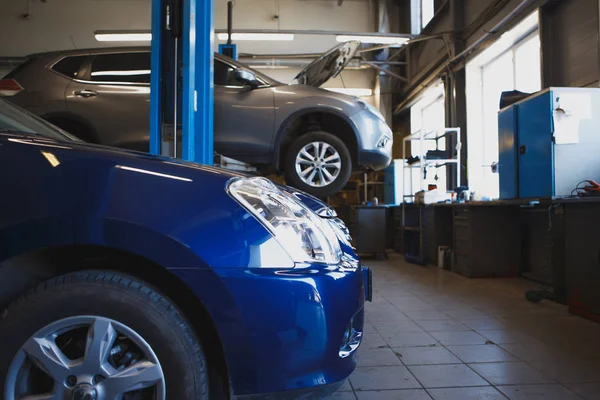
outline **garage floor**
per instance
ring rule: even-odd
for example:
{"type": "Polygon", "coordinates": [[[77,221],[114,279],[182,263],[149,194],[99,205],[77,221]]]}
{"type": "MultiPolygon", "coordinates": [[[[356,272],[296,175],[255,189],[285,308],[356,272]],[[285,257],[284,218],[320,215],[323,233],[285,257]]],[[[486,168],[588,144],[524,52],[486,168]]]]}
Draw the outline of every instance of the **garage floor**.
{"type": "Polygon", "coordinates": [[[483,279],[473,280],[445,271],[408,264],[399,256],[391,253],[389,261],[364,260],[374,271],[374,302],[367,305],[367,319],[365,339],[361,347],[359,367],[340,391],[332,398],[348,400],[403,400],[442,399],[447,400],[494,399],[542,399],[547,400],[600,399],[600,325],[569,314],[566,307],[550,301],[533,304],[524,300],[524,291],[537,286],[525,280],[507,279],[483,279]]]}

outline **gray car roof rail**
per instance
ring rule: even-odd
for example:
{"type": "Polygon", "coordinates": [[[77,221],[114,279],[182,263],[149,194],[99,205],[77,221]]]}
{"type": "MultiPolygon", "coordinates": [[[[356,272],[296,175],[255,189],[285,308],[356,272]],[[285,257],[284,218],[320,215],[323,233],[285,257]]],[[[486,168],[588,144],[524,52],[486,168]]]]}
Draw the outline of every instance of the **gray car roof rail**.
{"type": "Polygon", "coordinates": [[[35,53],[25,56],[29,58],[34,58],[57,55],[63,56],[66,55],[98,54],[105,53],[115,52],[130,51],[137,52],[146,51],[150,51],[150,46],[123,46],[119,47],[99,47],[95,48],[75,49],[57,50],[45,52],[35,53]]]}

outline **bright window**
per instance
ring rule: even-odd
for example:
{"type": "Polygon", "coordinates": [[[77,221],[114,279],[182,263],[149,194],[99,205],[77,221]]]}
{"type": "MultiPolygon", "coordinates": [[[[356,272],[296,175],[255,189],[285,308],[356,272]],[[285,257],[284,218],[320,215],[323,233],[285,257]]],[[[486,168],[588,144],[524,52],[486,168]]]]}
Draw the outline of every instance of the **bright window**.
{"type": "Polygon", "coordinates": [[[541,90],[541,73],[540,40],[538,30],[538,14],[537,11],[512,30],[503,35],[497,42],[467,65],[468,173],[470,189],[476,191],[477,195],[492,198],[499,198],[499,175],[492,172],[492,164],[498,161],[498,116],[500,97],[503,91],[517,90],[530,93],[541,90]]]}
{"type": "Polygon", "coordinates": [[[426,27],[433,18],[435,14],[435,0],[411,0],[411,33],[416,35],[420,34],[423,28],[426,27]]]}
{"type": "Polygon", "coordinates": [[[433,17],[435,13],[435,11],[434,0],[421,0],[421,29],[423,29],[430,22],[433,17]]]}
{"type": "MultiPolygon", "coordinates": [[[[445,128],[445,112],[444,87],[441,82],[426,91],[421,99],[416,104],[411,107],[411,133],[419,132],[440,131],[445,128]]],[[[446,190],[446,168],[443,167],[429,169],[425,178],[425,183],[423,188],[419,188],[420,176],[420,170],[416,168],[411,169],[412,172],[413,192],[423,189],[427,189],[427,184],[434,184],[442,190],[446,190]]],[[[421,145],[419,140],[413,140],[410,145],[412,156],[420,156],[429,150],[436,150],[436,142],[431,140],[423,140],[423,149],[421,152],[421,145]]],[[[438,140],[439,150],[445,150],[445,139],[438,140]]],[[[405,179],[410,179],[410,176],[405,176],[405,179]]]]}

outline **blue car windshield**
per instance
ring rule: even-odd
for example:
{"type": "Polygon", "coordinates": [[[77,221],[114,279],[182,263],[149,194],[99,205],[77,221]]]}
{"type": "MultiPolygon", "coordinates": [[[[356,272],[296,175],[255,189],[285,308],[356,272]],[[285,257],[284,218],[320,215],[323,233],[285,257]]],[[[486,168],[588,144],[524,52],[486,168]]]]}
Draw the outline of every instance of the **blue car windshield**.
{"type": "Polygon", "coordinates": [[[0,132],[5,132],[40,135],[49,138],[62,141],[80,141],[80,140],[66,132],[35,115],[25,110],[10,103],[0,99],[0,132]]]}

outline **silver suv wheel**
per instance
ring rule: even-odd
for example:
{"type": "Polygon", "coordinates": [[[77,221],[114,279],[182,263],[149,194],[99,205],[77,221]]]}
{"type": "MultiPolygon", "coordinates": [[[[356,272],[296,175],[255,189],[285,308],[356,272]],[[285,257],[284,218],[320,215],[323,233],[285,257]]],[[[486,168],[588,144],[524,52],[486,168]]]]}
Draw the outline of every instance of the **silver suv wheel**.
{"type": "Polygon", "coordinates": [[[315,141],[305,145],[296,156],[295,165],[296,173],[303,182],[313,187],[321,187],[328,186],[337,179],[340,174],[342,165],[339,152],[332,146],[326,142],[315,141]]]}

